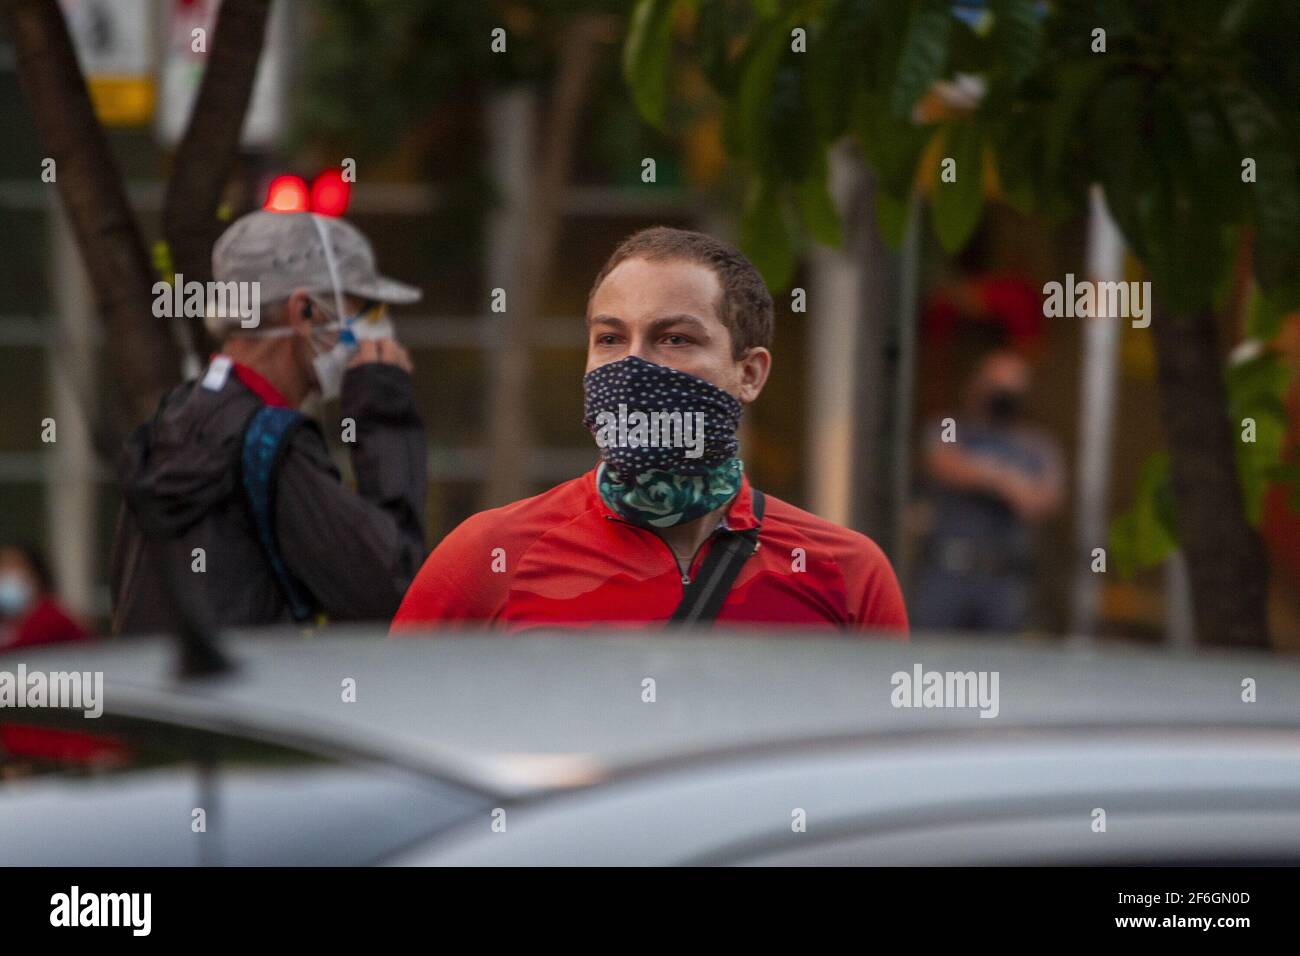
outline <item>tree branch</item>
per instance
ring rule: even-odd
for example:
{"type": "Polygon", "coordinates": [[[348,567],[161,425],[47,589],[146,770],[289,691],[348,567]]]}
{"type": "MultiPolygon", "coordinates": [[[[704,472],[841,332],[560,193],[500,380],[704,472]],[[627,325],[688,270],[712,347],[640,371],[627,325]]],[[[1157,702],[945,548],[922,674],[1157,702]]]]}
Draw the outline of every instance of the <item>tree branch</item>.
{"type": "Polygon", "coordinates": [[[151,306],[154,277],[143,238],[128,202],[122,176],[94,110],[62,13],[54,0],[2,0],[0,12],[14,48],[19,79],[44,148],[55,161],[56,183],[88,272],[105,329],[111,368],[133,422],[150,417],[162,394],[179,380],[178,353],[168,319],[153,319],[151,306]]]}
{"type": "MultiPolygon", "coordinates": [[[[184,135],[178,147],[165,196],[162,220],[174,271],[199,282],[211,279],[211,249],[222,228],[217,213],[223,192],[237,161],[241,134],[265,38],[271,0],[225,0],[220,7],[201,84],[184,135]]],[[[200,355],[206,355],[212,346],[200,319],[189,322],[194,345],[200,355]]]]}
{"type": "Polygon", "coordinates": [[[1235,462],[1235,427],[1227,418],[1228,399],[1218,338],[1218,321],[1211,309],[1185,312],[1157,309],[1151,328],[1157,357],[1162,421],[1168,444],[1179,542],[1187,557],[1199,643],[1264,649],[1269,646],[1267,615],[1268,565],[1261,539],[1247,519],[1235,462]]]}

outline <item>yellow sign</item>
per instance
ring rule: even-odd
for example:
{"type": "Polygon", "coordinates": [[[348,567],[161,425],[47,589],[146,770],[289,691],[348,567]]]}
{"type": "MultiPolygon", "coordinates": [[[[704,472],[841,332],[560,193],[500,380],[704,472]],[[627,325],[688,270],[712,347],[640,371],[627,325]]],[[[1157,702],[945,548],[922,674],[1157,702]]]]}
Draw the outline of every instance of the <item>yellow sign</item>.
{"type": "Polygon", "coordinates": [[[151,20],[151,0],[58,0],[98,117],[107,126],[146,126],[153,119],[155,103],[154,63],[151,20]]]}
{"type": "Polygon", "coordinates": [[[101,76],[88,77],[87,83],[97,117],[105,126],[128,127],[148,125],[153,118],[156,100],[155,84],[151,77],[131,76],[101,76]]]}

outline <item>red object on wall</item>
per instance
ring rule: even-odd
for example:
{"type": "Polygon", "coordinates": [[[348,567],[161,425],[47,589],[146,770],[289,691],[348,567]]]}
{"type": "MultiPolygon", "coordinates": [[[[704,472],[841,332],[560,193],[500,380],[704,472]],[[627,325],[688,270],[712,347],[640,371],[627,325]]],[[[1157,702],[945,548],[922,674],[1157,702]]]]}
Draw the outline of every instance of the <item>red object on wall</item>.
{"type": "Polygon", "coordinates": [[[1020,276],[994,274],[979,276],[937,293],[928,305],[923,318],[924,327],[935,348],[945,349],[951,346],[957,327],[962,324],[983,324],[1001,328],[1012,347],[1026,349],[1034,345],[1043,333],[1042,294],[1020,276]]]}

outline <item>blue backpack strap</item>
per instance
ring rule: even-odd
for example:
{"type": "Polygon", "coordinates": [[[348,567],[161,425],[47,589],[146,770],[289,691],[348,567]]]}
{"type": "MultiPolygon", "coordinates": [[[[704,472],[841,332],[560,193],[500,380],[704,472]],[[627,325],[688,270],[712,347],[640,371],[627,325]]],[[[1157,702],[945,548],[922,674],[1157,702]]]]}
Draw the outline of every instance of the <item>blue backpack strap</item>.
{"type": "Polygon", "coordinates": [[[251,417],[244,430],[241,459],[242,484],[259,539],[274,574],[295,620],[299,622],[311,621],[318,607],[305,586],[288,570],[280,551],[274,525],[276,488],[279,463],[292,435],[305,420],[301,413],[291,408],[262,406],[251,417]]]}

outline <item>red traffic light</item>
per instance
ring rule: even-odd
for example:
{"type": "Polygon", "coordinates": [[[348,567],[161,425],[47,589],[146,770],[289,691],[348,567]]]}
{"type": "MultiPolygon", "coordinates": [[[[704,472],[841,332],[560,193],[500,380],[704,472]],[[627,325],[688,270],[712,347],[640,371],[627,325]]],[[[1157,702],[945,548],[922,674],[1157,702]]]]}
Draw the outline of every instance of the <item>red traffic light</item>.
{"type": "Polygon", "coordinates": [[[344,180],[339,169],[327,169],[316,177],[311,186],[310,195],[310,211],[323,215],[336,217],[341,216],[346,212],[350,199],[350,183],[344,180]]]}
{"type": "Polygon", "coordinates": [[[334,217],[342,216],[346,212],[350,199],[351,186],[337,169],[328,169],[316,177],[309,189],[303,177],[291,174],[278,175],[270,182],[263,209],[283,213],[297,213],[310,211],[322,215],[334,217]]]}
{"type": "Polygon", "coordinates": [[[306,183],[300,176],[287,174],[275,177],[268,186],[267,198],[263,208],[270,211],[286,213],[307,212],[309,207],[309,197],[306,183]]]}

